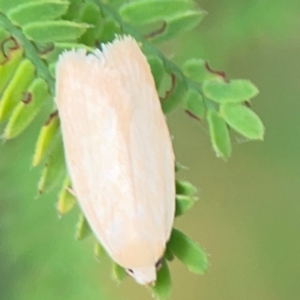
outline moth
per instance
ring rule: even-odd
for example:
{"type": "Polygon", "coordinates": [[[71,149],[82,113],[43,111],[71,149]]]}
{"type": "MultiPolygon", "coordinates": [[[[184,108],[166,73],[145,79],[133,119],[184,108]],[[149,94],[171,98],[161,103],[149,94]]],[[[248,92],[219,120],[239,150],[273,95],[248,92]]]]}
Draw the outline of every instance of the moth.
{"type": "Polygon", "coordinates": [[[170,134],[163,114],[150,67],[136,40],[130,36],[122,36],[89,54],[83,49],[67,51],[60,55],[56,70],[56,103],[59,114],[66,162],[74,193],[83,212],[93,232],[112,259],[126,270],[140,284],[147,285],[155,282],[157,269],[164,254],[166,244],[170,237],[174,219],[175,201],[174,156],[170,134]]]}

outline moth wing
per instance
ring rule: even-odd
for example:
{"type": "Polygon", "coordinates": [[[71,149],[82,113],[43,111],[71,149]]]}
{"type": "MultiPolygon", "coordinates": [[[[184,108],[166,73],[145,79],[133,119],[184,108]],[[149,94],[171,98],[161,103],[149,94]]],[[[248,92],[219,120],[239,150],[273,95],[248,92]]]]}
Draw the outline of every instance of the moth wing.
{"type": "Polygon", "coordinates": [[[175,200],[174,156],[173,152],[171,139],[166,122],[165,118],[162,112],[160,103],[149,66],[145,64],[150,70],[146,73],[150,77],[144,79],[147,84],[137,80],[132,80],[132,88],[136,94],[132,103],[132,120],[130,124],[130,135],[129,142],[133,158],[132,162],[133,178],[138,179],[134,181],[134,189],[136,192],[136,202],[143,198],[144,214],[151,223],[152,230],[151,235],[159,237],[164,244],[169,239],[174,220],[175,200]]]}
{"type": "Polygon", "coordinates": [[[74,189],[81,207],[93,231],[112,258],[125,267],[140,267],[157,260],[164,250],[165,244],[169,238],[174,218],[175,200],[174,173],[174,158],[171,141],[147,61],[133,38],[124,38],[106,46],[103,52],[97,51],[93,54],[88,55],[83,51],[71,51],[62,55],[57,67],[57,89],[56,101],[60,116],[67,163],[74,189]]]}
{"type": "Polygon", "coordinates": [[[130,134],[126,143],[130,146],[132,168],[134,181],[134,188],[137,198],[147,200],[142,202],[148,205],[147,210],[147,216],[151,211],[153,221],[161,216],[160,221],[164,220],[164,224],[160,223],[160,228],[165,228],[164,233],[164,240],[168,240],[173,225],[175,205],[175,196],[174,155],[170,136],[164,115],[163,115],[159,99],[149,65],[145,57],[134,39],[128,37],[123,40],[116,40],[112,45],[108,45],[105,52],[107,62],[110,69],[118,70],[122,83],[126,90],[130,119],[130,134]]]}

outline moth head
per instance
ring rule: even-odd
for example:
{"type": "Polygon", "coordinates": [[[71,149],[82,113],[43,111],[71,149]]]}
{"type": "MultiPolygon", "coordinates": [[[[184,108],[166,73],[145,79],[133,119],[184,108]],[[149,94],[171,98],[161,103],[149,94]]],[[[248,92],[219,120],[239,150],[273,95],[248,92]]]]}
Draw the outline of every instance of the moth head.
{"type": "Polygon", "coordinates": [[[154,285],[156,281],[157,275],[156,276],[157,271],[161,268],[162,264],[162,259],[159,259],[154,266],[145,267],[139,268],[126,269],[126,272],[136,280],[139,284],[146,285],[154,285]]]}
{"type": "Polygon", "coordinates": [[[156,271],[155,266],[150,266],[152,267],[147,267],[130,269],[126,269],[127,273],[135,279],[136,281],[137,282],[142,285],[151,285],[155,284],[156,278],[156,271]]]}

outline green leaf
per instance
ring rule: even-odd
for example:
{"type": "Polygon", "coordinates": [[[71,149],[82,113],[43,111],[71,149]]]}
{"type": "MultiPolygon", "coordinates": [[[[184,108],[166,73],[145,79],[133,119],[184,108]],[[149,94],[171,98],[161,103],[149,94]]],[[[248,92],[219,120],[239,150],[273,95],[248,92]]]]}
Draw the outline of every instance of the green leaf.
{"type": "Polygon", "coordinates": [[[172,252],[167,248],[166,249],[164,255],[164,257],[167,259],[165,260],[172,261],[174,260],[174,256],[172,252]]]}
{"type": "Polygon", "coordinates": [[[183,71],[185,75],[194,81],[199,83],[203,83],[205,80],[220,79],[223,77],[220,74],[212,72],[207,68],[208,64],[204,61],[205,60],[192,58],[186,61],[183,66],[183,71]]]}
{"type": "Polygon", "coordinates": [[[22,49],[21,48],[21,47],[18,40],[11,35],[10,36],[2,40],[1,41],[0,62],[1,60],[0,64],[4,65],[6,63],[10,60],[11,56],[11,55],[14,51],[22,49]]]}
{"type": "Polygon", "coordinates": [[[5,120],[17,104],[22,100],[23,94],[27,89],[32,81],[33,81],[34,77],[35,68],[29,59],[24,59],[19,65],[16,71],[4,92],[0,104],[0,120],[5,120]]]}
{"type": "Polygon", "coordinates": [[[9,55],[8,59],[0,64],[0,79],[1,77],[0,84],[0,94],[2,94],[4,89],[7,85],[10,80],[18,67],[23,57],[23,49],[18,49],[10,52],[9,55]]]}
{"type": "Polygon", "coordinates": [[[167,263],[164,259],[160,270],[158,271],[157,276],[157,280],[155,284],[151,289],[153,296],[157,299],[163,300],[168,299],[170,298],[172,289],[172,283],[170,271],[167,263]]]}
{"type": "Polygon", "coordinates": [[[122,31],[119,24],[113,19],[109,19],[104,22],[101,34],[101,43],[105,43],[110,42],[114,39],[117,34],[121,34],[122,32],[122,31]]]}
{"type": "Polygon", "coordinates": [[[56,74],[56,66],[57,62],[53,62],[55,63],[51,63],[48,68],[50,73],[53,78],[55,78],[56,74]]]}
{"type": "Polygon", "coordinates": [[[176,195],[176,205],[175,216],[177,217],[184,214],[187,211],[194,205],[197,200],[197,198],[195,197],[183,195],[176,195]]]}
{"type": "Polygon", "coordinates": [[[0,11],[5,12],[6,12],[11,9],[18,6],[23,4],[26,0],[0,0],[0,11]]]}
{"type": "Polygon", "coordinates": [[[69,7],[66,13],[65,15],[64,13],[63,19],[70,20],[77,20],[81,11],[83,4],[86,1],[78,0],[68,0],[70,3],[69,7]]]}
{"type": "Polygon", "coordinates": [[[62,216],[66,214],[75,206],[76,202],[76,197],[70,192],[71,184],[69,177],[67,176],[64,181],[63,185],[59,194],[59,196],[57,204],[57,209],[59,216],[62,216]]]}
{"type": "Polygon", "coordinates": [[[177,195],[181,195],[194,196],[197,192],[197,188],[189,182],[187,181],[182,181],[176,180],[176,193],[177,195]]]}
{"type": "Polygon", "coordinates": [[[164,19],[172,15],[188,10],[191,6],[191,2],[184,0],[163,0],[165,1],[157,0],[140,0],[126,3],[121,6],[119,12],[122,18],[127,22],[129,22],[135,25],[140,25],[153,23],[164,19]]]}
{"type": "Polygon", "coordinates": [[[214,151],[216,152],[217,156],[225,159],[229,157],[231,154],[231,143],[229,134],[226,122],[221,118],[217,112],[209,111],[207,118],[209,126],[209,130],[213,147],[214,151]]]}
{"type": "Polygon", "coordinates": [[[11,39],[10,34],[9,32],[2,27],[0,27],[0,42],[2,45],[2,51],[0,51],[0,67],[7,61],[6,52],[5,54],[5,49],[4,44],[5,46],[6,40],[7,42],[11,39]]]}
{"type": "Polygon", "coordinates": [[[96,242],[94,246],[94,253],[97,260],[99,261],[104,257],[106,256],[106,252],[102,245],[98,242],[96,242]]]}
{"type": "Polygon", "coordinates": [[[159,34],[153,35],[152,39],[150,40],[157,43],[162,42],[163,42],[172,38],[179,34],[190,30],[197,26],[201,21],[206,14],[206,12],[202,11],[186,11],[181,13],[174,16],[167,17],[165,21],[166,21],[166,26],[163,31],[159,34]]]}
{"type": "Polygon", "coordinates": [[[92,233],[88,223],[85,217],[82,213],[80,213],[78,222],[76,226],[76,230],[75,237],[77,240],[82,240],[88,236],[92,233]]]}
{"type": "Polygon", "coordinates": [[[232,80],[228,83],[220,80],[211,80],[203,82],[203,91],[206,96],[210,99],[216,102],[221,103],[238,103],[243,102],[252,98],[256,96],[259,92],[257,88],[248,80],[242,80],[236,79],[238,80],[232,80]]]}
{"type": "Polygon", "coordinates": [[[49,91],[48,90],[48,86],[44,80],[40,78],[34,80],[32,84],[29,87],[23,99],[16,107],[13,111],[8,123],[5,129],[4,134],[4,138],[9,139],[14,138],[24,131],[27,127],[34,119],[46,101],[50,99],[49,91]]]}
{"type": "Polygon", "coordinates": [[[113,279],[117,281],[119,283],[123,281],[128,275],[127,276],[126,270],[115,262],[113,262],[112,269],[112,273],[113,279]]]}
{"type": "Polygon", "coordinates": [[[171,90],[167,92],[168,96],[164,99],[161,100],[161,104],[164,114],[166,114],[173,110],[183,99],[184,94],[186,90],[186,84],[184,80],[179,76],[177,76],[174,74],[172,74],[173,78],[175,79],[173,83],[172,82],[171,90]]]}
{"type": "Polygon", "coordinates": [[[200,119],[204,118],[206,111],[206,109],[202,95],[196,90],[194,89],[188,89],[184,97],[184,108],[195,116],[199,118],[200,119]]]}
{"type": "Polygon", "coordinates": [[[208,263],[207,256],[205,252],[199,245],[199,244],[193,241],[188,237],[177,229],[173,228],[172,234],[167,246],[174,255],[184,264],[185,264],[190,271],[197,274],[204,274],[207,269],[208,263]]]}
{"type": "Polygon", "coordinates": [[[264,127],[259,117],[249,108],[242,104],[225,104],[221,105],[220,112],[224,119],[228,124],[231,127],[239,133],[248,138],[253,140],[257,139],[259,140],[263,140],[264,132],[264,127]]]}
{"type": "Polygon", "coordinates": [[[55,141],[51,150],[48,156],[48,158],[40,180],[38,185],[38,189],[40,194],[42,193],[51,191],[57,184],[61,183],[63,179],[66,175],[66,170],[64,156],[63,145],[61,136],[57,136],[56,141],[55,141]]]}
{"type": "Polygon", "coordinates": [[[27,2],[10,9],[7,13],[8,18],[14,23],[18,25],[22,26],[33,21],[34,19],[34,22],[46,20],[52,20],[57,18],[63,15],[67,10],[69,5],[69,1],[48,0],[44,0],[39,2],[27,2]]]}
{"type": "Polygon", "coordinates": [[[45,43],[55,42],[59,42],[63,41],[64,42],[77,40],[87,29],[91,27],[89,24],[72,22],[63,20],[58,20],[56,21],[47,21],[33,22],[28,24],[23,27],[23,31],[27,38],[36,42],[45,43]]]}
{"type": "Polygon", "coordinates": [[[24,0],[0,0],[0,11],[5,12],[14,7],[16,7],[24,3],[24,0]]]}
{"type": "Polygon", "coordinates": [[[183,165],[177,161],[175,163],[175,171],[176,173],[180,171],[181,170],[187,169],[189,168],[183,165]]]}
{"type": "Polygon", "coordinates": [[[2,27],[0,29],[0,41],[5,40],[3,39],[9,38],[10,34],[7,30],[2,27]]]}
{"type": "Polygon", "coordinates": [[[101,17],[101,13],[99,8],[95,3],[91,2],[86,2],[80,10],[79,21],[90,24],[94,25],[94,27],[92,28],[87,29],[87,31],[83,34],[79,40],[79,42],[89,46],[94,47],[95,45],[95,40],[100,37],[103,25],[103,21],[104,21],[101,17]]]}
{"type": "Polygon", "coordinates": [[[60,54],[64,51],[66,50],[79,49],[84,49],[87,51],[88,51],[92,52],[94,49],[83,44],[77,43],[61,43],[57,42],[59,43],[54,43],[54,47],[53,50],[49,51],[47,51],[44,55],[40,55],[49,63],[56,63],[60,54]]]}
{"type": "Polygon", "coordinates": [[[151,56],[147,57],[148,62],[151,68],[151,71],[155,81],[156,89],[159,90],[165,71],[163,63],[161,59],[157,56],[151,56]]]}
{"type": "Polygon", "coordinates": [[[32,164],[33,166],[37,166],[45,156],[57,133],[59,128],[59,120],[57,112],[55,112],[50,115],[48,120],[47,121],[41,129],[35,148],[35,151],[32,164]]]}

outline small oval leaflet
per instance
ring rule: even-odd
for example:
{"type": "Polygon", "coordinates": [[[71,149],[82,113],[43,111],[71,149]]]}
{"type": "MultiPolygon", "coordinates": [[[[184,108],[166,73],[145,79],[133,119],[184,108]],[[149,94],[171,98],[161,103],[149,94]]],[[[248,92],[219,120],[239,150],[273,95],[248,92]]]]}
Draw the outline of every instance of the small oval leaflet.
{"type": "Polygon", "coordinates": [[[226,122],[220,116],[217,112],[210,111],[208,114],[207,118],[209,126],[209,130],[210,132],[213,149],[215,150],[217,156],[222,158],[226,160],[230,155],[231,153],[231,142],[229,133],[226,122]]]}
{"type": "Polygon", "coordinates": [[[60,57],[56,70],[56,102],[59,113],[66,161],[74,192],[81,208],[92,230],[106,251],[117,264],[128,270],[139,284],[149,284],[155,282],[157,277],[155,264],[163,255],[172,230],[175,210],[175,182],[174,173],[175,163],[171,139],[161,107],[149,65],[137,43],[131,36],[117,38],[111,43],[102,46],[102,51],[96,50],[88,55],[84,49],[64,52],[60,57]]]}
{"type": "Polygon", "coordinates": [[[250,99],[256,96],[259,92],[257,88],[248,80],[243,80],[239,79],[235,80],[232,80],[228,83],[222,80],[218,79],[219,80],[206,80],[203,84],[203,91],[206,96],[210,99],[216,102],[221,104],[228,103],[240,103],[250,99]]]}
{"type": "Polygon", "coordinates": [[[235,104],[230,103],[221,105],[220,112],[224,119],[228,124],[232,128],[247,138],[254,140],[263,140],[264,134],[264,126],[261,121],[259,117],[254,112],[244,105],[240,104],[235,104]]]}

